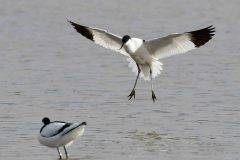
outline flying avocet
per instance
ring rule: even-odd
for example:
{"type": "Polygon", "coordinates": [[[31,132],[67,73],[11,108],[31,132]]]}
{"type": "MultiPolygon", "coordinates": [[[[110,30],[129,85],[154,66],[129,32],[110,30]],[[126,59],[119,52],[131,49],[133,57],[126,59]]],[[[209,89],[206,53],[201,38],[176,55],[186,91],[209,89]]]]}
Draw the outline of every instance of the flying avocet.
{"type": "Polygon", "coordinates": [[[139,75],[145,79],[143,80],[151,80],[151,85],[152,99],[154,103],[156,99],[155,94],[153,90],[153,84],[152,79],[159,75],[162,69],[162,63],[157,60],[174,55],[184,53],[191,50],[199,47],[203,45],[210,40],[214,36],[215,28],[211,26],[198,30],[177,34],[172,34],[165,37],[148,40],[142,40],[144,39],[130,37],[129,35],[125,35],[122,37],[113,34],[101,29],[86,26],[77,24],[73,22],[69,21],[70,23],[80,34],[94,42],[106,48],[119,52],[124,55],[128,57],[126,61],[129,61],[129,66],[137,75],[134,85],[133,89],[129,95],[129,101],[133,96],[135,99],[135,89],[139,76],[139,75]]]}

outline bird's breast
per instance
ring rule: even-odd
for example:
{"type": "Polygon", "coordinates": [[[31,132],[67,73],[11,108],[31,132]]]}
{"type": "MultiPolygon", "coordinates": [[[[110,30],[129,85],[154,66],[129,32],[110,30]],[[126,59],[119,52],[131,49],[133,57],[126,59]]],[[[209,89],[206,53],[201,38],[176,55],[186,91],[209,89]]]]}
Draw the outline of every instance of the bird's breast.
{"type": "Polygon", "coordinates": [[[152,57],[149,53],[144,46],[141,46],[138,50],[134,52],[131,56],[136,62],[136,63],[141,64],[146,64],[150,65],[152,62],[152,57]]]}
{"type": "Polygon", "coordinates": [[[143,43],[144,42],[140,39],[136,38],[132,38],[126,43],[125,43],[124,47],[127,52],[131,55],[132,55],[139,50],[139,47],[140,49],[143,43]]]}

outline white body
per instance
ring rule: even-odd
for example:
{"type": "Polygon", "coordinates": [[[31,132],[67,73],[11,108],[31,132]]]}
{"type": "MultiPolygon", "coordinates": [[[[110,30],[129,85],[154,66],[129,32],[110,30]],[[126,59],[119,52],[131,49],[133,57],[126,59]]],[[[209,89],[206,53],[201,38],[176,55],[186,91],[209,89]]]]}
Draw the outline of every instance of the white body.
{"type": "Polygon", "coordinates": [[[133,72],[135,72],[137,75],[138,70],[137,69],[136,62],[140,67],[142,72],[141,73],[141,78],[142,76],[145,80],[149,80],[150,78],[150,69],[152,70],[152,74],[153,78],[154,78],[159,74],[162,69],[162,63],[161,63],[155,58],[149,52],[145,46],[143,40],[141,39],[135,38],[131,38],[124,44],[124,48],[129,54],[131,58],[126,59],[129,61],[129,67],[132,68],[133,72]]]}
{"type": "Polygon", "coordinates": [[[83,135],[85,127],[85,125],[81,125],[80,123],[75,123],[68,127],[58,134],[54,136],[49,136],[53,133],[58,131],[65,123],[60,123],[54,122],[56,123],[51,123],[44,127],[41,133],[39,133],[38,138],[39,142],[43,145],[54,148],[57,147],[66,146],[64,145],[69,145],[78,137],[83,135]]]}

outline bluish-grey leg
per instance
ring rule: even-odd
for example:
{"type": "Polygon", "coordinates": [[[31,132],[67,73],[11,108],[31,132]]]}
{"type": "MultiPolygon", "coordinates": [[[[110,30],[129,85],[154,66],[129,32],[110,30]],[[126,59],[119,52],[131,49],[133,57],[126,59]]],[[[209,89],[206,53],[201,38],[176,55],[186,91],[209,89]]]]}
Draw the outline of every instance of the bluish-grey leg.
{"type": "Polygon", "coordinates": [[[63,146],[65,152],[66,158],[67,160],[68,158],[68,154],[65,146],[63,146]]]}
{"type": "Polygon", "coordinates": [[[135,98],[135,88],[140,74],[141,70],[138,64],[136,64],[138,68],[138,72],[137,77],[135,81],[134,86],[131,92],[128,97],[129,97],[129,101],[134,95],[134,100],[135,98]]]}
{"type": "Polygon", "coordinates": [[[59,159],[62,159],[61,151],[60,153],[58,146],[57,149],[59,155],[59,159]]]}
{"type": "Polygon", "coordinates": [[[150,72],[151,84],[152,98],[152,99],[154,103],[156,99],[157,101],[157,99],[153,90],[153,86],[152,77],[152,71],[150,67],[150,72]]]}

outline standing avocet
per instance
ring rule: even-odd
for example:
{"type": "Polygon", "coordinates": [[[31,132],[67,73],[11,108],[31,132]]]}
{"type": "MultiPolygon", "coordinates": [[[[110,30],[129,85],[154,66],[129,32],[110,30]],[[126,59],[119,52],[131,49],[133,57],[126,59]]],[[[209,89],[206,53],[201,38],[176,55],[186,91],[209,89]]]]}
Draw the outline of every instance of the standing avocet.
{"type": "Polygon", "coordinates": [[[74,140],[78,137],[83,135],[84,131],[84,129],[87,123],[86,122],[78,123],[68,123],[60,121],[56,121],[50,122],[50,119],[46,117],[42,119],[43,125],[40,131],[38,138],[39,142],[43,145],[53,148],[57,148],[57,149],[60,159],[62,159],[62,156],[59,150],[59,147],[63,147],[65,152],[66,158],[68,158],[68,154],[66,149],[66,145],[67,146],[73,143],[74,140]]]}
{"type": "Polygon", "coordinates": [[[79,33],[85,37],[98,44],[102,46],[113,50],[119,52],[128,57],[127,61],[129,61],[129,67],[131,67],[133,72],[137,74],[133,89],[129,95],[129,101],[133,96],[135,99],[135,89],[139,75],[145,79],[143,80],[151,80],[151,85],[152,99],[154,103],[156,99],[155,94],[153,90],[153,86],[152,79],[156,77],[161,72],[162,68],[162,63],[157,60],[174,55],[186,52],[199,47],[203,45],[207,42],[213,37],[215,30],[214,26],[211,26],[198,30],[183,33],[179,34],[172,34],[165,37],[149,40],[145,40],[137,38],[133,38],[128,35],[121,37],[100,29],[81,25],[77,24],[73,22],[69,21],[79,33]]]}

